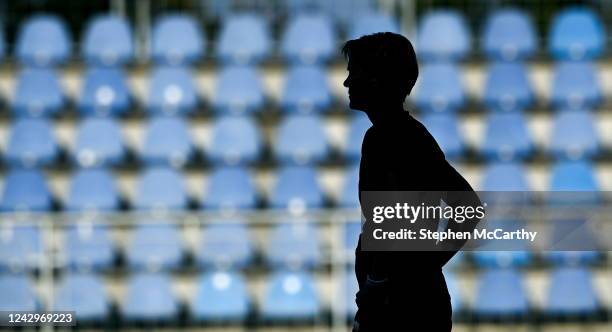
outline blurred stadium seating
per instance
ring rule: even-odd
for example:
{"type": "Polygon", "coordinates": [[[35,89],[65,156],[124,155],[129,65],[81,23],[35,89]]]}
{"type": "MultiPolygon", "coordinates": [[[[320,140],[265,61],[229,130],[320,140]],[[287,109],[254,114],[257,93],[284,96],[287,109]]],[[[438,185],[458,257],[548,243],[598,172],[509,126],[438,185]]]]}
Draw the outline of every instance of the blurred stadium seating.
{"type": "MultiPolygon", "coordinates": [[[[143,30],[138,15],[121,15],[121,10],[99,11],[76,26],[66,24],[71,10],[30,12],[0,37],[2,111],[0,117],[0,156],[3,162],[0,204],[0,310],[76,309],[78,321],[95,326],[186,326],[232,325],[256,327],[317,325],[345,330],[355,313],[354,294],[357,287],[352,270],[353,253],[360,230],[357,189],[361,139],[371,124],[362,113],[347,109],[347,96],[342,85],[347,67],[339,52],[343,40],[378,31],[397,31],[413,38],[420,63],[420,76],[407,108],[429,128],[449,159],[476,189],[495,191],[594,191],[598,205],[612,188],[612,124],[608,27],[600,5],[561,6],[545,10],[524,4],[520,7],[486,6],[485,17],[472,17],[465,8],[430,5],[417,0],[414,22],[402,22],[399,11],[372,0],[302,0],[254,1],[246,10],[233,8],[226,0],[197,1],[198,10],[159,7],[143,30]]],[[[533,253],[519,252],[461,252],[445,269],[457,326],[487,322],[590,325],[609,332],[612,306],[612,271],[607,251],[533,253]]]]}

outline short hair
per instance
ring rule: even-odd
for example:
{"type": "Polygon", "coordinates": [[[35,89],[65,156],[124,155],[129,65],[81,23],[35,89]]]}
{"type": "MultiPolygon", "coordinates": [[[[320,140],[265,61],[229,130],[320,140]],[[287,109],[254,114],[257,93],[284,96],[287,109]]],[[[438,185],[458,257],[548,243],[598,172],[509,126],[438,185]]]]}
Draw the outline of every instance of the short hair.
{"type": "Polygon", "coordinates": [[[381,32],[360,37],[360,38],[347,41],[343,46],[341,51],[344,57],[348,60],[353,60],[358,66],[362,66],[366,71],[382,81],[390,89],[394,90],[403,101],[407,95],[409,95],[416,82],[418,75],[418,65],[415,51],[410,41],[402,35],[396,33],[386,32],[381,32]]]}

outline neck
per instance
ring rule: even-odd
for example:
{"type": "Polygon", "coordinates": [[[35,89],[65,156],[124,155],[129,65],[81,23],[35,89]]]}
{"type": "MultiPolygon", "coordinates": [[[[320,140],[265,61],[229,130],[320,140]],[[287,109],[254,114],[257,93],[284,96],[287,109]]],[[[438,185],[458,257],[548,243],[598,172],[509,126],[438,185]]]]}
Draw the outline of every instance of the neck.
{"type": "Polygon", "coordinates": [[[384,126],[390,124],[396,123],[397,119],[398,119],[406,112],[403,107],[403,104],[396,104],[394,105],[382,105],[376,106],[369,110],[366,110],[365,112],[374,126],[384,126]]]}

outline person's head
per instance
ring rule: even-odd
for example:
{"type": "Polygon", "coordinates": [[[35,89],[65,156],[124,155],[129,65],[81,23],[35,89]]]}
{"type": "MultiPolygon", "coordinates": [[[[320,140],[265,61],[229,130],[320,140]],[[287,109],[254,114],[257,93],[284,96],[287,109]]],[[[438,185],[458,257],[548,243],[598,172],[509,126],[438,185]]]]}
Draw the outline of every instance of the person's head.
{"type": "Polygon", "coordinates": [[[410,41],[405,37],[399,34],[387,32],[362,36],[357,39],[347,41],[342,48],[342,53],[348,61],[348,68],[349,74],[343,85],[348,88],[350,103],[350,107],[357,110],[368,111],[377,108],[381,105],[402,105],[407,95],[409,95],[418,77],[418,66],[415,51],[410,41]]]}

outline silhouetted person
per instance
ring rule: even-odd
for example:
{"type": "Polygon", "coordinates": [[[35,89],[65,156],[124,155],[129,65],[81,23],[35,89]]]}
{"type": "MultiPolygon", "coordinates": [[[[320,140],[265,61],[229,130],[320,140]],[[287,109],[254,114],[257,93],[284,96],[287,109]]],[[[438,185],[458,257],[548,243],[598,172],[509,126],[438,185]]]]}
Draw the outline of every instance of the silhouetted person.
{"type": "MultiPolygon", "coordinates": [[[[410,93],[418,77],[418,66],[415,52],[409,40],[401,35],[387,32],[370,35],[346,42],[341,52],[348,60],[348,75],[343,85],[348,88],[351,108],[365,112],[373,124],[367,131],[363,139],[358,191],[447,191],[446,195],[439,197],[453,207],[464,197],[453,197],[452,191],[471,192],[471,204],[481,204],[468,183],[446,160],[439,146],[424,126],[403,109],[404,100],[410,93]]],[[[450,331],[452,322],[450,298],[442,272],[443,266],[457,251],[361,251],[362,241],[361,236],[356,251],[356,272],[359,288],[356,298],[358,309],[355,319],[354,331],[450,331]]]]}

